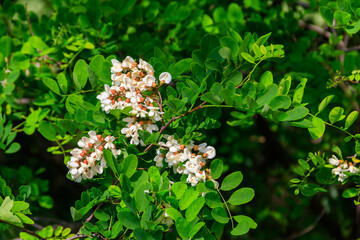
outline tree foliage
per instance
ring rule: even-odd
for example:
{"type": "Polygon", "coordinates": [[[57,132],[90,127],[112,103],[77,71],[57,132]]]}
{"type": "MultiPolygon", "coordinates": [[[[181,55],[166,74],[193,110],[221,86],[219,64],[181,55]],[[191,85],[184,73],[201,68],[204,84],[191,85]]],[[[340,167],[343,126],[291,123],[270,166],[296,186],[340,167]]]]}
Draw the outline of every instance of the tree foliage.
{"type": "Polygon", "coordinates": [[[359,203],[359,172],[360,137],[358,125],[359,59],[360,2],[353,0],[319,1],[244,1],[240,2],[183,0],[179,1],[106,1],[98,0],[34,1],[28,4],[6,0],[0,6],[0,134],[1,163],[0,177],[0,237],[31,239],[236,239],[240,236],[256,239],[354,239],[360,236],[355,227],[358,217],[352,214],[359,203]]]}

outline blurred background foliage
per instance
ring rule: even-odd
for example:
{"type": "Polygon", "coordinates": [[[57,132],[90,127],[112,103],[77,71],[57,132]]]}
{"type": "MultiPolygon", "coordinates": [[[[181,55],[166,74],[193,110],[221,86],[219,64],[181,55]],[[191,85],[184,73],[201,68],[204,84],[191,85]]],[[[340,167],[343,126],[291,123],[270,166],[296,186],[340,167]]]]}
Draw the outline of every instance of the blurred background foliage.
{"type": "MultiPolygon", "coordinates": [[[[319,13],[319,7],[326,6],[331,9],[351,12],[349,8],[359,10],[360,2],[345,0],[332,1],[324,0],[243,0],[239,1],[207,0],[156,1],[126,0],[113,1],[105,0],[51,0],[14,1],[4,0],[0,7],[0,70],[1,89],[0,105],[2,116],[0,164],[0,186],[3,192],[18,195],[17,188],[31,186],[30,198],[32,217],[40,224],[62,225],[77,229],[70,218],[69,209],[87,186],[77,184],[65,178],[67,171],[62,155],[56,152],[57,143],[45,140],[37,131],[39,119],[50,119],[65,114],[64,103],[57,101],[60,97],[49,91],[41,79],[63,72],[71,76],[76,59],[89,59],[98,54],[106,56],[115,55],[122,59],[128,55],[149,60],[154,56],[154,49],[158,48],[166,52],[178,61],[190,57],[193,51],[199,48],[200,38],[206,34],[225,35],[230,27],[243,36],[248,32],[255,33],[260,36],[270,33],[269,43],[284,44],[285,58],[264,62],[253,74],[252,79],[258,79],[267,69],[272,72],[276,82],[286,75],[292,76],[294,86],[305,76],[308,80],[303,102],[317,103],[330,94],[336,95],[332,104],[344,106],[346,113],[359,109],[357,99],[360,90],[358,84],[339,80],[350,75],[360,67],[359,46],[359,34],[354,30],[341,27],[330,28],[319,13]],[[1,183],[1,179],[6,180],[7,186],[1,183]],[[32,113],[35,120],[27,118],[32,113]]],[[[327,193],[320,193],[312,197],[295,196],[289,180],[294,177],[298,159],[306,159],[309,152],[321,151],[330,156],[331,145],[338,145],[346,156],[353,155],[354,146],[343,141],[344,135],[335,129],[329,129],[321,140],[312,140],[306,129],[271,123],[260,116],[248,117],[223,109],[221,121],[223,127],[209,131],[206,141],[217,149],[217,157],[223,160],[228,170],[241,170],[244,175],[244,185],[255,189],[256,195],[252,202],[243,207],[237,207],[233,212],[250,216],[258,223],[258,228],[238,239],[354,239],[360,236],[360,208],[354,205],[352,201],[341,197],[344,186],[330,186],[327,193]],[[238,120],[238,124],[225,124],[231,118],[238,120]]],[[[354,11],[346,24],[358,25],[360,11],[354,11]]],[[[1,231],[6,226],[0,225],[0,238],[9,239],[14,236],[12,231],[1,231]]],[[[359,132],[358,122],[352,127],[351,132],[359,132]]],[[[69,140],[68,149],[76,143],[69,140]]],[[[226,231],[223,238],[227,240],[230,236],[226,231]]],[[[329,111],[324,111],[323,116],[328,115],[329,111]]]]}

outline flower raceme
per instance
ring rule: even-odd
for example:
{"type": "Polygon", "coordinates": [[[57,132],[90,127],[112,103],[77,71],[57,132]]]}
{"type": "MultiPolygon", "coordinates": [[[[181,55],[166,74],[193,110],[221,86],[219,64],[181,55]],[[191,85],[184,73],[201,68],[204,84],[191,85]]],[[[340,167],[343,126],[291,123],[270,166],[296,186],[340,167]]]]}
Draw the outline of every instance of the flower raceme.
{"type": "Polygon", "coordinates": [[[354,163],[338,159],[335,155],[332,155],[331,159],[330,157],[329,159],[329,163],[334,166],[337,167],[332,169],[332,173],[337,176],[338,176],[338,181],[341,182],[342,182],[349,177],[345,174],[345,172],[349,172],[353,174],[355,174],[359,172],[359,169],[356,167],[355,166],[356,163],[354,163]]]}
{"type": "Polygon", "coordinates": [[[97,96],[101,103],[101,107],[106,113],[110,113],[111,110],[118,109],[122,110],[127,107],[130,107],[130,113],[132,117],[123,119],[127,124],[125,128],[121,130],[122,134],[126,135],[127,138],[131,138],[130,143],[132,144],[145,146],[144,144],[139,138],[139,130],[148,132],[159,131],[158,126],[154,123],[161,121],[163,112],[160,111],[159,105],[154,95],[156,89],[164,83],[169,84],[172,79],[170,73],[165,72],[160,74],[158,82],[154,75],[154,70],[152,66],[141,58],[138,63],[132,58],[128,56],[121,62],[115,59],[112,59],[111,75],[112,83],[112,87],[106,84],[104,92],[97,96]],[[150,93],[151,96],[144,94],[145,91],[150,93]]]}
{"type": "Polygon", "coordinates": [[[160,148],[157,149],[157,155],[154,159],[157,167],[163,167],[165,162],[168,167],[172,167],[174,173],[176,173],[188,175],[187,180],[193,186],[197,185],[201,181],[206,181],[207,179],[211,179],[210,170],[205,168],[207,159],[211,159],[215,157],[216,153],[215,148],[204,143],[195,146],[193,140],[187,145],[183,145],[179,143],[179,141],[175,140],[173,135],[164,135],[164,137],[168,142],[159,142],[160,148]]]}
{"type": "Polygon", "coordinates": [[[103,173],[103,169],[107,167],[106,162],[103,156],[103,149],[108,149],[112,152],[115,157],[119,156],[121,154],[121,150],[117,150],[114,143],[115,137],[111,136],[104,137],[101,135],[97,135],[95,131],[91,131],[88,133],[90,137],[82,137],[78,142],[78,146],[81,148],[75,148],[69,153],[71,154],[70,161],[68,161],[67,166],[71,175],[72,179],[77,182],[81,182],[83,180],[90,179],[97,175],[103,173]]]}

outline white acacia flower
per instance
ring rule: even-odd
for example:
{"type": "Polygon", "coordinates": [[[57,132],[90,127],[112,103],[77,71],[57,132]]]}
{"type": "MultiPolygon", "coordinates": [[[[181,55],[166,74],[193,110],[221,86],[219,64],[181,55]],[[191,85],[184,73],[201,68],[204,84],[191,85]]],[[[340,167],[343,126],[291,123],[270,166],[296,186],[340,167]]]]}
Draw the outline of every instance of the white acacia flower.
{"type": "Polygon", "coordinates": [[[215,157],[216,153],[215,148],[211,146],[207,146],[204,151],[204,154],[207,154],[207,158],[211,159],[215,157]]]}
{"type": "Polygon", "coordinates": [[[153,68],[150,64],[145,61],[141,59],[140,58],[138,68],[143,69],[148,73],[154,73],[154,69],[153,68]]]}
{"type": "Polygon", "coordinates": [[[332,155],[331,159],[330,157],[329,159],[329,163],[334,166],[338,166],[340,163],[338,159],[335,155],[332,155]]]}
{"type": "Polygon", "coordinates": [[[165,82],[163,83],[169,84],[171,82],[172,78],[171,74],[167,72],[164,72],[160,74],[159,79],[160,82],[165,82]]]}
{"type": "Polygon", "coordinates": [[[359,172],[359,169],[352,165],[350,165],[349,169],[350,173],[351,173],[355,174],[359,172]]]}
{"type": "Polygon", "coordinates": [[[135,60],[129,56],[128,56],[123,60],[122,65],[122,67],[125,68],[132,68],[132,66],[135,62],[135,60]]]}
{"type": "Polygon", "coordinates": [[[150,75],[146,75],[143,79],[144,82],[146,86],[151,87],[156,80],[154,76],[150,75]]]}

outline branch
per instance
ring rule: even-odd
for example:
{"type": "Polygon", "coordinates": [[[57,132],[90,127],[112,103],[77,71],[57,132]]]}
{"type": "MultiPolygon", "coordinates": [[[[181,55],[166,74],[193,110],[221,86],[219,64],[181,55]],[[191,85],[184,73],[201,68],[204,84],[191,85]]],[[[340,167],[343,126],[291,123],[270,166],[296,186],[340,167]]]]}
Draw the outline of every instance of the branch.
{"type": "Polygon", "coordinates": [[[27,20],[29,27],[30,32],[33,37],[34,35],[31,24],[27,8],[27,3],[25,3],[25,8],[26,12],[27,20]]]}
{"type": "Polygon", "coordinates": [[[15,227],[18,228],[27,233],[42,240],[44,240],[46,239],[40,236],[36,233],[23,227],[18,226],[14,224],[8,222],[4,220],[0,219],[0,223],[4,223],[15,227]]]}
{"type": "Polygon", "coordinates": [[[302,20],[299,20],[298,23],[301,28],[305,28],[313,31],[318,33],[323,36],[327,38],[330,38],[331,37],[331,33],[316,25],[311,24],[307,23],[302,20]]]}
{"type": "Polygon", "coordinates": [[[297,233],[292,234],[289,238],[286,239],[288,240],[296,239],[304,235],[312,230],[317,224],[323,216],[325,213],[325,209],[323,209],[319,215],[313,223],[301,231],[297,233]]]}
{"type": "MultiPolygon", "coordinates": [[[[172,117],[169,122],[167,122],[165,126],[161,127],[160,131],[159,132],[159,137],[165,129],[174,121],[186,116],[197,110],[201,109],[204,105],[205,103],[206,105],[206,101],[205,101],[199,105],[195,108],[181,115],[176,117],[172,117]]],[[[155,144],[151,144],[142,152],[144,153],[150,150],[154,145],[155,144]]]]}

